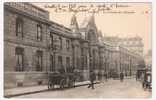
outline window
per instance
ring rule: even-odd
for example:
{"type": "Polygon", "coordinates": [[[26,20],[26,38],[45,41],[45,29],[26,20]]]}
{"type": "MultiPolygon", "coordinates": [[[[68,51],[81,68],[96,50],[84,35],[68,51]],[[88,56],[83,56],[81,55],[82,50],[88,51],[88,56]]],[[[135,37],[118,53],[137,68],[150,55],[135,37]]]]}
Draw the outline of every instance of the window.
{"type": "Polygon", "coordinates": [[[52,49],[53,47],[54,43],[53,45],[54,42],[53,35],[50,31],[50,45],[52,49]]]}
{"type": "Polygon", "coordinates": [[[23,37],[23,20],[21,18],[17,18],[16,21],[16,36],[21,37],[23,37]]]}
{"type": "Polygon", "coordinates": [[[96,41],[96,37],[94,31],[95,30],[90,30],[88,34],[88,40],[91,41],[96,41]]]}
{"type": "Polygon", "coordinates": [[[50,71],[54,71],[55,70],[54,65],[53,55],[50,55],[50,71]]]}
{"type": "Polygon", "coordinates": [[[68,57],[66,57],[66,68],[70,67],[70,58],[68,57]]]}
{"type": "Polygon", "coordinates": [[[58,56],[58,67],[61,68],[62,68],[62,56],[58,56]]]}
{"type": "Polygon", "coordinates": [[[77,67],[80,67],[81,62],[80,64],[80,58],[78,56],[76,60],[77,60],[77,67]]]}
{"type": "Polygon", "coordinates": [[[64,73],[65,71],[64,67],[62,63],[62,56],[58,56],[58,70],[60,73],[64,73]]]}
{"type": "Polygon", "coordinates": [[[36,71],[42,71],[42,60],[43,52],[38,50],[36,53],[36,71]]]}
{"type": "Polygon", "coordinates": [[[81,66],[82,70],[84,67],[85,59],[84,52],[84,48],[81,48],[81,66]]]}
{"type": "Polygon", "coordinates": [[[93,58],[92,62],[93,64],[92,68],[95,69],[96,63],[96,52],[97,51],[93,50],[93,58]]]}
{"type": "Polygon", "coordinates": [[[81,69],[85,69],[84,68],[85,57],[83,56],[81,56],[81,69]]]}
{"type": "Polygon", "coordinates": [[[42,29],[41,25],[37,25],[37,40],[40,41],[42,40],[42,29]]]}
{"type": "Polygon", "coordinates": [[[24,49],[20,47],[17,47],[15,50],[16,62],[16,66],[15,70],[18,71],[24,71],[24,49]]]}
{"type": "Polygon", "coordinates": [[[59,37],[60,45],[60,50],[62,50],[62,39],[63,38],[59,37]]]}
{"type": "Polygon", "coordinates": [[[81,56],[84,56],[84,48],[81,48],[81,56]]]}
{"type": "Polygon", "coordinates": [[[68,51],[70,48],[69,42],[71,41],[67,40],[66,41],[66,47],[68,51]]]}
{"type": "Polygon", "coordinates": [[[87,56],[85,56],[85,62],[84,66],[87,67],[87,56]]]}

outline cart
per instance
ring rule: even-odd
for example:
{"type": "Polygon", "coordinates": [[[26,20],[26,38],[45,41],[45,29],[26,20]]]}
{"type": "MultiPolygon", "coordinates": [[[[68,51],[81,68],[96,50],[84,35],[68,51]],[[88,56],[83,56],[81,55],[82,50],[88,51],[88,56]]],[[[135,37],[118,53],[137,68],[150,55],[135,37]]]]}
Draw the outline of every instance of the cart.
{"type": "Polygon", "coordinates": [[[151,71],[150,73],[149,71],[145,73],[143,82],[142,83],[142,87],[146,90],[147,89],[151,90],[152,88],[152,76],[151,71]]]}
{"type": "Polygon", "coordinates": [[[48,89],[54,89],[56,86],[60,88],[61,89],[73,87],[75,87],[76,75],[73,73],[49,73],[48,76],[48,89]]]}

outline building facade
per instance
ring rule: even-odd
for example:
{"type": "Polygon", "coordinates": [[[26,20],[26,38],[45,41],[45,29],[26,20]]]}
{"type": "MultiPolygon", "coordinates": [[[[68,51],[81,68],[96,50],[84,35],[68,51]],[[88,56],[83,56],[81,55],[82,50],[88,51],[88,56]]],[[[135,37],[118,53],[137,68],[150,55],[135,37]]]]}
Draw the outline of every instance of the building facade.
{"type": "Polygon", "coordinates": [[[39,83],[41,82],[40,79],[44,79],[44,75],[47,69],[48,54],[47,49],[47,41],[49,26],[48,18],[49,16],[48,12],[40,9],[35,6],[32,5],[27,3],[23,4],[17,3],[5,3],[4,8],[4,59],[4,73],[5,71],[4,80],[5,84],[7,87],[11,87],[23,85],[24,81],[29,81],[31,82],[26,82],[31,85],[38,82],[39,83]],[[38,11],[38,13],[32,13],[28,10],[33,8],[35,10],[33,11],[38,11]],[[39,13],[40,13],[45,16],[40,16],[39,13]]]}
{"type": "Polygon", "coordinates": [[[147,54],[144,56],[146,67],[147,68],[151,70],[152,70],[152,50],[148,50],[147,54]]]}
{"type": "Polygon", "coordinates": [[[105,36],[107,37],[103,37],[105,38],[102,40],[107,41],[113,44],[120,45],[123,47],[124,47],[131,51],[140,55],[143,55],[143,48],[144,46],[142,42],[142,38],[138,36],[132,37],[121,38],[119,37],[111,37],[105,36]]]}
{"type": "Polygon", "coordinates": [[[77,19],[75,15],[72,16],[71,21],[70,28],[65,27],[59,24],[54,22],[49,19],[49,12],[46,11],[40,8],[28,3],[8,3],[10,2],[4,4],[4,82],[5,88],[10,88],[19,86],[38,85],[47,83],[47,73],[51,73],[63,71],[65,72],[69,72],[72,70],[79,72],[80,76],[77,81],[85,81],[89,79],[89,75],[90,71],[95,71],[97,79],[102,79],[104,74],[116,72],[118,75],[121,71],[129,75],[134,75],[136,71],[138,64],[143,60],[141,56],[133,53],[125,47],[113,45],[110,43],[103,41],[102,33],[98,30],[95,21],[94,15],[93,14],[83,27],[79,27],[78,24],[77,19]]]}

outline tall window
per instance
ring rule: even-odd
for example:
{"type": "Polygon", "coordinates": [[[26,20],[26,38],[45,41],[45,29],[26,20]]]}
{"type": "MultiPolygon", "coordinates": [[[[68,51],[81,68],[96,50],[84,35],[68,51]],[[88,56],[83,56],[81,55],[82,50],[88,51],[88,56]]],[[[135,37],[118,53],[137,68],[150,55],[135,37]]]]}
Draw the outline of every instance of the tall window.
{"type": "Polygon", "coordinates": [[[86,56],[81,56],[81,69],[84,69],[85,57],[86,56]]]}
{"type": "Polygon", "coordinates": [[[69,67],[70,67],[70,58],[68,57],[66,57],[66,68],[69,67]]]}
{"type": "Polygon", "coordinates": [[[21,18],[17,18],[16,21],[16,36],[21,37],[23,37],[23,20],[21,18]]]}
{"type": "Polygon", "coordinates": [[[85,64],[84,65],[86,69],[87,66],[87,56],[85,56],[85,64]]]}
{"type": "Polygon", "coordinates": [[[66,57],[66,72],[70,72],[68,73],[73,72],[73,67],[70,66],[70,57],[66,57]]]}
{"type": "Polygon", "coordinates": [[[85,58],[84,55],[84,48],[81,48],[81,69],[85,68],[84,67],[85,58]]]}
{"type": "Polygon", "coordinates": [[[18,71],[24,71],[24,49],[20,47],[17,47],[15,50],[16,62],[16,66],[15,70],[18,71]]]}
{"type": "Polygon", "coordinates": [[[62,63],[62,56],[58,56],[58,69],[60,73],[64,73],[65,71],[64,67],[62,63]]]}
{"type": "Polygon", "coordinates": [[[96,52],[97,51],[93,50],[93,69],[95,69],[96,64],[96,60],[95,62],[96,58],[96,52]]]}
{"type": "Polygon", "coordinates": [[[36,71],[42,71],[42,60],[43,52],[38,50],[36,53],[36,71]]]}
{"type": "Polygon", "coordinates": [[[96,36],[94,30],[90,30],[88,34],[88,40],[91,41],[96,41],[96,36]]]}
{"type": "Polygon", "coordinates": [[[54,43],[53,45],[54,41],[53,39],[53,35],[50,31],[50,45],[52,49],[53,47],[54,43]]]}
{"type": "Polygon", "coordinates": [[[62,50],[62,39],[63,38],[59,37],[60,45],[60,50],[62,50]]]}
{"type": "Polygon", "coordinates": [[[70,43],[69,42],[71,41],[67,40],[66,41],[66,47],[68,51],[70,48],[70,44],[69,46],[70,43]]]}
{"type": "Polygon", "coordinates": [[[42,29],[41,25],[38,24],[37,27],[37,40],[40,41],[42,40],[42,29]]]}
{"type": "Polygon", "coordinates": [[[62,56],[58,56],[58,67],[61,68],[62,68],[62,56]]]}
{"type": "Polygon", "coordinates": [[[81,58],[77,57],[77,66],[79,69],[80,65],[80,59],[81,58]]]}
{"type": "Polygon", "coordinates": [[[84,56],[84,48],[81,48],[81,56],[84,56]]]}
{"type": "Polygon", "coordinates": [[[50,55],[50,71],[54,71],[55,69],[53,63],[54,65],[53,55],[50,55]]]}

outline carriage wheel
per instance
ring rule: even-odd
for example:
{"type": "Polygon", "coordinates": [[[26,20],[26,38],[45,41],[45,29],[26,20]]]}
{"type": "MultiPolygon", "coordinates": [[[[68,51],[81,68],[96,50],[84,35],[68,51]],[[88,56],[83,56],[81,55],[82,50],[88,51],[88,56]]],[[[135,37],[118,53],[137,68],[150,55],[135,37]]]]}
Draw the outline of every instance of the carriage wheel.
{"type": "Polygon", "coordinates": [[[60,82],[60,87],[62,90],[65,86],[65,79],[62,79],[60,82]]]}
{"type": "Polygon", "coordinates": [[[75,87],[75,82],[76,81],[72,80],[70,82],[70,87],[75,87]]]}
{"type": "Polygon", "coordinates": [[[48,82],[48,90],[49,90],[51,86],[51,82],[49,80],[48,82]]]}
{"type": "Polygon", "coordinates": [[[146,91],[147,87],[147,84],[145,82],[143,85],[144,90],[146,91]]]}
{"type": "Polygon", "coordinates": [[[68,82],[68,86],[69,88],[72,87],[72,80],[69,80],[68,82]]]}
{"type": "Polygon", "coordinates": [[[55,88],[54,87],[54,84],[52,82],[48,82],[48,90],[51,89],[55,88]]]}

